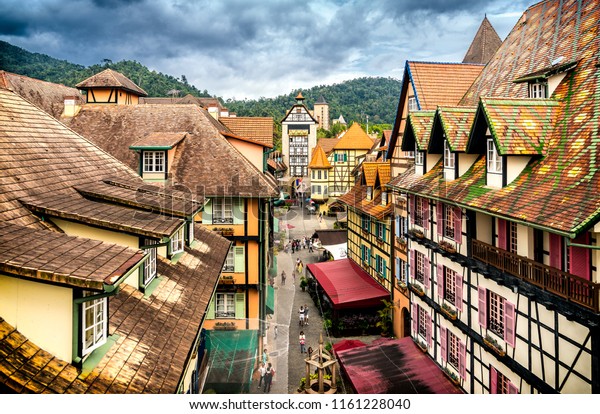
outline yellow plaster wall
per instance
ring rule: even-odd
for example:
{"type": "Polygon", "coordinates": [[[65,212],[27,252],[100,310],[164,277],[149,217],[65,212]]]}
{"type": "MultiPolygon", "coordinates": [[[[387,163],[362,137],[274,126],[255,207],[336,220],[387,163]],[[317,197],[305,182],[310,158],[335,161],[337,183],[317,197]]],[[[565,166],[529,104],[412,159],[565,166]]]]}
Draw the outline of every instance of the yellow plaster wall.
{"type": "Polygon", "coordinates": [[[254,198],[250,199],[247,199],[247,207],[248,211],[247,216],[247,236],[258,236],[259,234],[260,216],[261,218],[260,211],[259,200],[254,198]]]}
{"type": "Polygon", "coordinates": [[[156,182],[157,181],[165,181],[165,173],[159,172],[142,172],[142,178],[146,181],[156,182]]]}
{"type": "Polygon", "coordinates": [[[404,319],[402,316],[403,311],[410,313],[410,301],[408,297],[396,286],[393,289],[394,302],[393,319],[393,331],[394,335],[398,338],[404,337],[403,333],[405,328],[404,323],[404,319]]]}
{"type": "Polygon", "coordinates": [[[34,343],[57,357],[66,361],[72,361],[73,305],[72,290],[68,288],[19,279],[0,274],[0,315],[8,322],[34,343]]]}
{"type": "Polygon", "coordinates": [[[53,218],[50,220],[68,235],[82,237],[117,244],[135,249],[139,249],[139,239],[138,237],[122,233],[88,226],[84,224],[76,223],[57,218],[53,218]]]}
{"type": "Polygon", "coordinates": [[[249,241],[246,248],[247,260],[248,270],[247,268],[248,280],[248,284],[258,284],[259,276],[259,247],[257,242],[253,241],[249,241]]]}

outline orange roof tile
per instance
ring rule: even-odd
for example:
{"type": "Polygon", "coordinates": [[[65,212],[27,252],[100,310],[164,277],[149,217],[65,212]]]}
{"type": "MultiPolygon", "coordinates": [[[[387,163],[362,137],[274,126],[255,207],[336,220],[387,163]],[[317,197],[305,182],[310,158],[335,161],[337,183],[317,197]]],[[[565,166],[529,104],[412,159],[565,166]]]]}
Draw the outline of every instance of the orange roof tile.
{"type": "Polygon", "coordinates": [[[433,111],[417,111],[409,113],[409,114],[404,135],[403,149],[409,151],[414,151],[414,142],[416,141],[419,151],[426,151],[428,148],[435,112],[433,111]],[[407,147],[404,146],[406,143],[407,147]]]}
{"type": "Polygon", "coordinates": [[[377,164],[375,163],[369,162],[365,162],[362,164],[364,179],[365,177],[365,185],[371,187],[373,187],[375,184],[377,176],[377,164]]]}
{"type": "Polygon", "coordinates": [[[334,149],[337,150],[347,149],[352,150],[370,150],[373,146],[373,141],[368,135],[362,128],[359,123],[355,122],[350,127],[340,138],[339,142],[335,145],[334,149]]]}
{"type": "Polygon", "coordinates": [[[392,213],[393,204],[388,202],[384,207],[381,203],[381,192],[377,192],[375,197],[371,200],[367,200],[367,185],[356,185],[345,194],[339,197],[337,200],[378,220],[382,220],[387,216],[392,213]]]}
{"type": "Polygon", "coordinates": [[[273,145],[273,140],[274,122],[272,117],[220,117],[219,120],[222,123],[236,135],[266,144],[272,147],[273,145]]]}
{"type": "Polygon", "coordinates": [[[326,155],[324,151],[321,146],[317,144],[313,151],[312,157],[310,163],[308,167],[311,168],[332,168],[332,166],[328,160],[326,155]]]}

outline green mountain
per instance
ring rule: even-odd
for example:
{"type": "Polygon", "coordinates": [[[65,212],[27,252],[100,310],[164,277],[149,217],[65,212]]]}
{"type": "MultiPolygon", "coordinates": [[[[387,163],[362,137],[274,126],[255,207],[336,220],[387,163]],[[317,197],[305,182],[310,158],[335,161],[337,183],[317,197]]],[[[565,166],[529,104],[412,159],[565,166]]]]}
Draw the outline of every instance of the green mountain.
{"type": "MultiPolygon", "coordinates": [[[[136,61],[122,61],[114,63],[106,59],[102,65],[98,64],[87,67],[56,59],[44,54],[32,53],[0,40],[0,69],[51,82],[74,86],[81,81],[107,68],[111,68],[122,73],[136,83],[152,97],[168,96],[169,92],[175,90],[180,91],[180,96],[187,94],[203,97],[211,96],[206,89],[202,91],[187,82],[185,75],[181,75],[181,79],[155,71],[150,71],[147,67],[136,61]]],[[[348,123],[355,121],[365,124],[368,116],[369,124],[393,124],[395,117],[401,82],[395,79],[378,77],[364,77],[336,84],[316,86],[302,91],[307,106],[312,109],[315,101],[322,95],[329,104],[332,121],[342,115],[348,123]]],[[[272,116],[277,124],[294,103],[298,89],[286,95],[281,95],[277,97],[238,101],[229,99],[223,102],[229,110],[240,116],[272,116]]]]}

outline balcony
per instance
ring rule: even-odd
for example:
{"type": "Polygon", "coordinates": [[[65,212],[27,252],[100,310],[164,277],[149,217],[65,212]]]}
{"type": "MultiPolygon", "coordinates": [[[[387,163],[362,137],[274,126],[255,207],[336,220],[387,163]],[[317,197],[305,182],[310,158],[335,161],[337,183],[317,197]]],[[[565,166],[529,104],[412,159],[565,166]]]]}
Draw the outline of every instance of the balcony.
{"type": "Polygon", "coordinates": [[[472,257],[486,264],[493,266],[503,272],[509,274],[543,289],[596,312],[600,312],[599,303],[600,284],[596,283],[557,269],[490,245],[477,240],[472,240],[472,257]]]}

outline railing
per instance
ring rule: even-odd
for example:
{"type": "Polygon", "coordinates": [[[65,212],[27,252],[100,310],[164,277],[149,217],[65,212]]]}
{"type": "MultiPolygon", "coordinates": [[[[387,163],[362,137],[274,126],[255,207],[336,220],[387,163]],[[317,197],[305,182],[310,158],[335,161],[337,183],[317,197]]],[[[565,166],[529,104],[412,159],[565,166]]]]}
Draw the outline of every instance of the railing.
{"type": "Polygon", "coordinates": [[[580,277],[537,262],[477,240],[472,240],[472,257],[503,271],[569,300],[598,312],[600,300],[600,284],[589,281],[580,277]]]}

